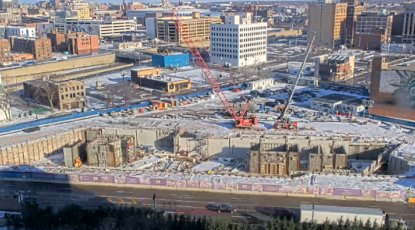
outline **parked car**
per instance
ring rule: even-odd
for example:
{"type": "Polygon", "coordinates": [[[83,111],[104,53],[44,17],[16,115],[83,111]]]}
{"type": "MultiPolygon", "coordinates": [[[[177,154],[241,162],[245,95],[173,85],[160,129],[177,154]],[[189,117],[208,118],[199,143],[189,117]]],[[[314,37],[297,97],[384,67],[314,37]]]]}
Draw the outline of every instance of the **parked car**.
{"type": "Polygon", "coordinates": [[[278,105],[278,103],[276,102],[269,101],[271,102],[265,102],[265,106],[272,107],[274,107],[278,105]]]}
{"type": "Polygon", "coordinates": [[[211,210],[209,211],[226,212],[233,212],[233,209],[231,205],[227,204],[208,204],[207,206],[206,204],[206,209],[211,210]]]}

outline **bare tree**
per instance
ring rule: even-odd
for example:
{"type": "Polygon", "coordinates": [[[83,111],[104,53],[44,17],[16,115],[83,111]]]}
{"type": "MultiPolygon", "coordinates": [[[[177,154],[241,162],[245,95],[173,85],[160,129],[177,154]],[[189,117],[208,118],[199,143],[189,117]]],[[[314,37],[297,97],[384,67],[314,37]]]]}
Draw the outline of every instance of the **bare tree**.
{"type": "Polygon", "coordinates": [[[101,89],[101,94],[102,94],[105,100],[105,105],[107,110],[108,109],[110,104],[112,104],[113,107],[115,103],[115,97],[117,93],[117,91],[114,85],[106,85],[104,89],[102,91],[101,89]]]}
{"type": "Polygon", "coordinates": [[[58,91],[59,87],[52,82],[46,81],[40,81],[40,80],[36,82],[40,84],[35,87],[35,97],[39,100],[46,99],[49,104],[52,114],[54,111],[54,100],[57,95],[58,95],[58,91]]]}
{"type": "Polygon", "coordinates": [[[4,89],[2,85],[0,85],[0,109],[5,115],[5,119],[6,121],[10,121],[12,120],[11,109],[11,105],[13,101],[13,99],[11,91],[7,90],[4,89]]]}

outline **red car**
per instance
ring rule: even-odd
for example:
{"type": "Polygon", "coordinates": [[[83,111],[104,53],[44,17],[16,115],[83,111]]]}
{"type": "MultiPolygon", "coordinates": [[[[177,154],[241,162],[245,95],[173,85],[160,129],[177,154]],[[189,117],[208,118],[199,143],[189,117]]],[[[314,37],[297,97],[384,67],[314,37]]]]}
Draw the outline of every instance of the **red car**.
{"type": "Polygon", "coordinates": [[[231,89],[230,87],[230,91],[235,92],[240,92],[240,89],[236,87],[232,87],[231,89]]]}

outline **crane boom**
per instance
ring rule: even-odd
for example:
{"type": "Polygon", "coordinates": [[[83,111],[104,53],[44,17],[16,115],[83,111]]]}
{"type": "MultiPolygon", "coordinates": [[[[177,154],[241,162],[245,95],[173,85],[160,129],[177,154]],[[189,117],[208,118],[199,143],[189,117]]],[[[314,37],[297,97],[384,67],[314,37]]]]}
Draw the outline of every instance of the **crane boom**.
{"type": "Polygon", "coordinates": [[[248,105],[249,101],[246,99],[246,103],[240,113],[237,113],[225,95],[222,89],[218,83],[215,77],[210,70],[208,66],[200,54],[192,39],[189,39],[188,26],[183,24],[174,7],[168,0],[163,0],[164,7],[170,9],[170,17],[175,18],[174,23],[176,29],[178,34],[182,37],[188,47],[190,52],[195,59],[203,74],[211,86],[213,91],[221,101],[226,110],[229,114],[235,121],[235,126],[238,127],[247,126],[251,126],[257,123],[257,119],[254,117],[248,118],[244,118],[248,105]]]}
{"type": "Polygon", "coordinates": [[[298,82],[302,75],[305,64],[310,52],[315,39],[316,35],[314,35],[311,42],[308,47],[306,53],[305,57],[300,68],[300,70],[297,76],[294,84],[285,106],[284,107],[281,113],[280,118],[280,119],[284,119],[284,117],[286,113],[288,110],[288,108],[294,94],[295,88],[297,86],[298,82]]]}

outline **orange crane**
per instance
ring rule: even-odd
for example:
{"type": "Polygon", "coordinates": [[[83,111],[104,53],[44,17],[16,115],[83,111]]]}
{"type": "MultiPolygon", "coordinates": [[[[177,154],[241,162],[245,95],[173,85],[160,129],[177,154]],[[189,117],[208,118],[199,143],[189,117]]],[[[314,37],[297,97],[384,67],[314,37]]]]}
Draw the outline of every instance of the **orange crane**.
{"type": "Polygon", "coordinates": [[[170,17],[175,18],[174,22],[176,29],[185,42],[188,47],[190,52],[195,59],[198,65],[202,71],[206,79],[209,83],[213,90],[213,91],[221,101],[226,110],[229,114],[235,121],[234,127],[239,128],[249,128],[253,126],[253,125],[257,125],[258,119],[253,115],[246,117],[246,113],[249,104],[249,100],[245,100],[245,104],[240,112],[235,111],[235,110],[225,95],[219,84],[200,54],[199,51],[191,39],[189,39],[188,27],[183,24],[174,6],[167,0],[162,0],[163,7],[170,9],[170,17]]]}

